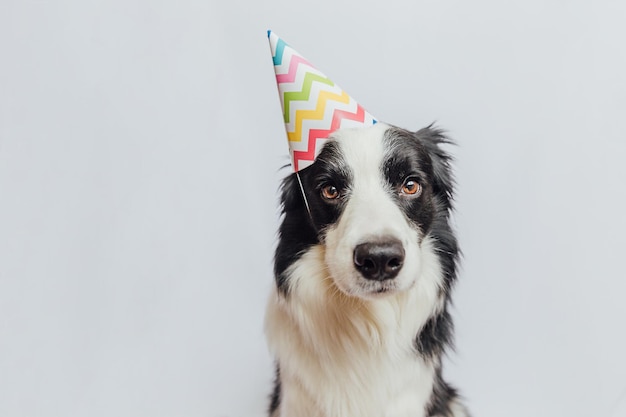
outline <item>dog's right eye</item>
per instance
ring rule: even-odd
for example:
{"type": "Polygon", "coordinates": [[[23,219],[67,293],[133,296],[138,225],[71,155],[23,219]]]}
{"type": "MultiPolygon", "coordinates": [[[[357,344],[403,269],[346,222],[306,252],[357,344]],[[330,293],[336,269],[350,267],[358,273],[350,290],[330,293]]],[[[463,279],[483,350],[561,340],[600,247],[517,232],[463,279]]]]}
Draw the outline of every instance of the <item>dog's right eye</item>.
{"type": "Polygon", "coordinates": [[[338,188],[333,185],[324,185],[321,190],[321,194],[323,198],[329,200],[333,200],[338,198],[340,194],[338,188]]]}
{"type": "Polygon", "coordinates": [[[401,193],[408,196],[413,196],[418,197],[421,192],[421,186],[415,178],[409,177],[404,182],[401,189],[401,193]]]}

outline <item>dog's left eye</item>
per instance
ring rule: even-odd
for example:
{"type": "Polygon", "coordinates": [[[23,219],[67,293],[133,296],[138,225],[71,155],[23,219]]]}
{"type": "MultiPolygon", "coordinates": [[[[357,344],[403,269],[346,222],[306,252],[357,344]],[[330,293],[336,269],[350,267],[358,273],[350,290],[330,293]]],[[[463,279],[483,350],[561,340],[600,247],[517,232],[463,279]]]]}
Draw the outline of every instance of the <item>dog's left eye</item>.
{"type": "Polygon", "coordinates": [[[326,185],[321,189],[321,193],[324,198],[328,200],[333,200],[338,198],[340,194],[338,188],[333,185],[326,185]]]}
{"type": "Polygon", "coordinates": [[[416,179],[412,178],[407,178],[404,182],[401,188],[401,193],[406,195],[415,196],[419,195],[421,191],[421,186],[417,181],[416,179]]]}

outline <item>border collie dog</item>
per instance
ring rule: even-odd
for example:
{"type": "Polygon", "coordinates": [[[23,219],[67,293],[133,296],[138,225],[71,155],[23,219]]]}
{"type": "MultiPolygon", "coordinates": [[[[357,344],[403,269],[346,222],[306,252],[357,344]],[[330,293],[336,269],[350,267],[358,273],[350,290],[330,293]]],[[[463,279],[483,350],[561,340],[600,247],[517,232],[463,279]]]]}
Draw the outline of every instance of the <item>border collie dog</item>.
{"type": "Polygon", "coordinates": [[[374,127],[339,130],[333,133],[312,165],[287,177],[281,187],[283,215],[275,257],[275,288],[268,303],[265,326],[269,347],[276,360],[276,379],[270,407],[270,417],[464,417],[468,415],[455,390],[442,379],[442,354],[451,341],[452,325],[448,307],[451,289],[455,281],[459,250],[449,220],[452,204],[453,181],[450,164],[451,159],[440,146],[450,142],[440,130],[429,127],[412,132],[378,122],[374,127]]]}

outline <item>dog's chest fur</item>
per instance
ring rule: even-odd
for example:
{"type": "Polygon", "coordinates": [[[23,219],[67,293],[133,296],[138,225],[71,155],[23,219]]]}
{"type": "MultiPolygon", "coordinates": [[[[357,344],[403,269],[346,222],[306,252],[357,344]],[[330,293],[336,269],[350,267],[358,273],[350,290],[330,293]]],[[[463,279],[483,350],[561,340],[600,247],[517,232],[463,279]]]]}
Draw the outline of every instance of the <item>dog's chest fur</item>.
{"type": "Polygon", "coordinates": [[[313,417],[350,416],[423,417],[433,388],[435,364],[422,358],[415,350],[415,336],[432,313],[433,303],[420,294],[433,294],[433,279],[441,273],[429,250],[424,263],[424,276],[433,278],[423,280],[406,292],[387,298],[365,302],[349,298],[336,290],[323,268],[324,248],[316,245],[295,264],[290,273],[297,289],[288,301],[276,295],[269,301],[266,319],[266,330],[271,349],[280,360],[282,394],[280,413],[275,416],[309,416],[313,417]]]}

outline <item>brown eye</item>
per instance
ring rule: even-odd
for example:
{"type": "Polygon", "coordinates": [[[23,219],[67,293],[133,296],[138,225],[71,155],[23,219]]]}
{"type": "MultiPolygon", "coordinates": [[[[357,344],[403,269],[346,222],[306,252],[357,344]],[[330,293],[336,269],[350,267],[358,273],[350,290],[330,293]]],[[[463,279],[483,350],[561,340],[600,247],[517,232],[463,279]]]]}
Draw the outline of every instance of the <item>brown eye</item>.
{"type": "Polygon", "coordinates": [[[417,195],[421,191],[421,187],[417,181],[413,179],[410,178],[406,180],[402,186],[401,192],[404,194],[409,195],[417,195]]]}
{"type": "Polygon", "coordinates": [[[322,188],[321,193],[323,197],[324,198],[330,200],[337,199],[339,196],[339,190],[333,185],[327,185],[322,188]]]}

